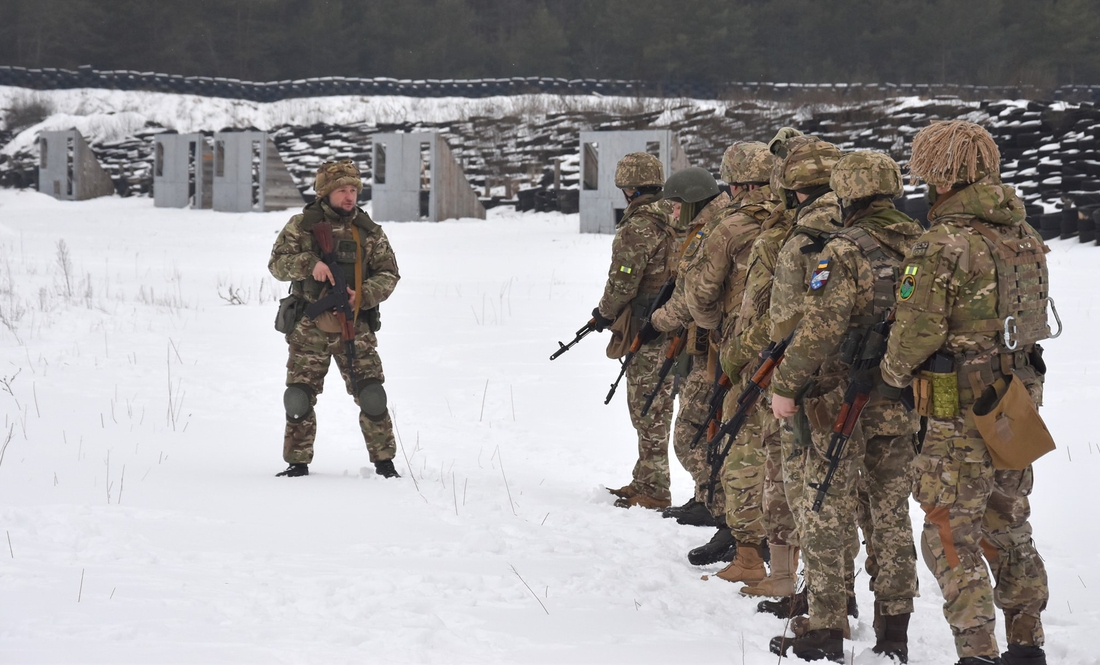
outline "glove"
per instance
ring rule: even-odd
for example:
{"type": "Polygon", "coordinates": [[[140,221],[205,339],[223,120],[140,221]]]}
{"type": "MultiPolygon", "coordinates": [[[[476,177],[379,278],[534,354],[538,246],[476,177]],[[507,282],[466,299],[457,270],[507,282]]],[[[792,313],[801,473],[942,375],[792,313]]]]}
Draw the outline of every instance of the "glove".
{"type": "Polygon", "coordinates": [[[656,330],[652,323],[647,321],[638,333],[641,343],[646,344],[653,342],[661,335],[661,332],[656,330]]]}
{"type": "Polygon", "coordinates": [[[592,313],[595,323],[595,331],[602,333],[604,330],[612,325],[614,321],[601,315],[598,307],[593,309],[592,313]]]}
{"type": "Polygon", "coordinates": [[[803,135],[802,131],[789,127],[783,127],[777,133],[774,138],[769,141],[768,145],[769,151],[774,155],[779,156],[780,152],[784,153],[783,157],[785,157],[785,144],[792,138],[803,135]]]}

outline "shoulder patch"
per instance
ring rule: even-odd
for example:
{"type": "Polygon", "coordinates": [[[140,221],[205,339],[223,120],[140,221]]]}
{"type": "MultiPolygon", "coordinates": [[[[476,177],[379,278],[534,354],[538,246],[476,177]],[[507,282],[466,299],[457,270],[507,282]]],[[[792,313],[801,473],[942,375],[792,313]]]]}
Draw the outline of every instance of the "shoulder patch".
{"type": "Polygon", "coordinates": [[[917,277],[919,270],[918,266],[909,264],[906,268],[899,285],[898,296],[900,300],[905,301],[909,300],[916,291],[917,277]]]}
{"type": "Polygon", "coordinates": [[[687,258],[693,256],[696,252],[706,236],[706,233],[702,230],[698,230],[684,251],[684,257],[687,258]]]}
{"type": "Polygon", "coordinates": [[[819,291],[827,284],[830,276],[830,271],[829,267],[830,263],[830,259],[825,259],[820,261],[811,276],[810,283],[810,289],[813,291],[819,291]]]}

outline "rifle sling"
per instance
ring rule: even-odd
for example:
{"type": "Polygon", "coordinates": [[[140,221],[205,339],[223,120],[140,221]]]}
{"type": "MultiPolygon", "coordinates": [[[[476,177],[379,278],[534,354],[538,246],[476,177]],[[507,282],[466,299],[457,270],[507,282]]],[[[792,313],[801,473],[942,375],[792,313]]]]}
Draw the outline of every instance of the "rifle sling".
{"type": "Polygon", "coordinates": [[[362,246],[360,240],[359,227],[353,224],[352,231],[356,247],[356,263],[354,271],[354,275],[356,283],[356,297],[353,306],[354,310],[353,321],[353,325],[357,324],[358,317],[363,296],[362,292],[363,278],[363,257],[362,246]]]}

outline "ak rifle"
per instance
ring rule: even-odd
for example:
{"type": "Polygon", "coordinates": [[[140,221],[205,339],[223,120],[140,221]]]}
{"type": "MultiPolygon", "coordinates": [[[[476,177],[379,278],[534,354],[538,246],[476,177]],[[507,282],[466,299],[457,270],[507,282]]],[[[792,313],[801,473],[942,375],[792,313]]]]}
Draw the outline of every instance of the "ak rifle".
{"type": "MultiPolygon", "coordinates": [[[[606,406],[612,399],[620,383],[641,347],[642,341],[639,333],[635,337],[626,355],[622,361],[620,371],[616,379],[611,385],[604,402],[606,406]]],[[[672,297],[675,287],[675,277],[669,277],[658,292],[648,311],[642,325],[648,324],[654,312],[662,306],[672,297]]]]}
{"type": "Polygon", "coordinates": [[[728,375],[722,372],[712,387],[708,415],[698,427],[695,435],[690,444],[690,449],[695,449],[705,434],[709,440],[714,437],[717,432],[717,425],[721,422],[722,408],[725,398],[732,386],[732,382],[728,375]]]}
{"type": "Polygon", "coordinates": [[[665,357],[660,369],[652,392],[646,395],[646,400],[640,413],[642,417],[646,416],[656,397],[659,393],[664,382],[686,345],[687,339],[687,327],[681,326],[674,337],[670,340],[666,348],[665,357]]]}
{"type": "Polygon", "coordinates": [[[304,314],[312,319],[327,311],[333,311],[341,328],[341,338],[345,345],[348,371],[353,395],[357,393],[355,374],[354,326],[355,310],[350,299],[344,273],[337,260],[331,222],[323,221],[313,224],[312,233],[322,253],[321,259],[330,270],[334,282],[327,295],[308,306],[304,314]]]}
{"type": "Polygon", "coordinates": [[[887,340],[893,321],[892,310],[884,320],[876,324],[860,339],[855,347],[849,375],[849,383],[844,400],[834,424],[832,436],[826,452],[827,470],[822,483],[808,483],[817,492],[811,508],[815,512],[820,512],[839,464],[843,457],[844,449],[875,387],[874,371],[879,365],[885,353],[887,340]]]}
{"type": "Polygon", "coordinates": [[[774,342],[761,353],[762,361],[746,386],[737,399],[737,408],[733,415],[719,428],[717,434],[708,441],[707,460],[711,467],[707,500],[708,504],[713,501],[719,474],[737,436],[760,397],[769,387],[775,370],[782,360],[786,350],[795,334],[793,332],[778,343],[774,342]],[[724,447],[718,449],[726,439],[724,447]]]}
{"type": "Polygon", "coordinates": [[[577,344],[587,335],[596,330],[596,321],[593,316],[583,328],[578,329],[573,340],[567,344],[565,344],[559,341],[559,349],[548,358],[552,361],[563,354],[577,344]]]}

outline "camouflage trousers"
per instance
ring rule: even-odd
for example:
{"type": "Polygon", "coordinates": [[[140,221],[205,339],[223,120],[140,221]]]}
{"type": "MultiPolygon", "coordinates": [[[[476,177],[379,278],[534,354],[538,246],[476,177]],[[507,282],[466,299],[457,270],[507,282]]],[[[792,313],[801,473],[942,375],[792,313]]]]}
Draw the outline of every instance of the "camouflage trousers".
{"type": "MultiPolygon", "coordinates": [[[[302,318],[288,337],[289,349],[286,385],[299,384],[309,388],[312,406],[316,405],[316,396],[323,392],[324,381],[329,369],[331,359],[335,359],[338,369],[344,380],[348,394],[352,393],[345,345],[339,333],[329,333],[319,330],[312,319],[302,318]]],[[[284,438],[283,458],[289,464],[301,463],[310,464],[313,458],[317,424],[315,412],[311,407],[310,413],[299,422],[287,422],[284,438]]],[[[371,463],[392,459],[397,452],[392,423],[388,413],[379,420],[372,420],[360,411],[359,422],[371,463]]],[[[376,349],[377,340],[364,321],[357,324],[354,345],[354,371],[357,382],[370,378],[384,381],[383,369],[376,349]]],[[[352,397],[358,406],[357,395],[352,397]]]]}
{"type": "Polygon", "coordinates": [[[874,570],[870,570],[877,607],[882,615],[906,614],[913,612],[913,599],[917,594],[916,559],[906,487],[911,487],[915,432],[901,433],[906,427],[884,421],[873,407],[868,407],[846,445],[819,513],[811,509],[818,491],[811,486],[821,482],[827,473],[828,463],[825,455],[832,437],[831,429],[812,428],[812,443],[806,454],[801,512],[803,518],[802,553],[808,567],[813,571],[808,588],[811,629],[841,629],[847,625],[846,571],[856,552],[851,542],[860,511],[859,491],[861,482],[866,490],[867,502],[866,509],[870,524],[865,530],[874,570]]]}
{"type": "Polygon", "coordinates": [[[693,449],[690,444],[708,414],[710,398],[715,377],[707,372],[706,356],[693,357],[692,369],[680,385],[679,396],[679,409],[676,416],[673,438],[675,454],[682,465],[692,477],[695,485],[694,499],[705,504],[715,518],[723,516],[725,509],[725,495],[721,484],[716,485],[712,501],[707,501],[711,470],[707,457],[706,435],[693,449]]]}
{"type": "Polygon", "coordinates": [[[788,503],[783,481],[783,462],[784,458],[778,421],[772,416],[768,405],[762,402],[759,407],[765,416],[774,422],[773,431],[765,436],[763,441],[765,454],[764,475],[762,486],[762,517],[767,539],[770,544],[800,546],[800,541],[793,514],[788,503]]]}
{"type": "Polygon", "coordinates": [[[1049,598],[1046,570],[1031,536],[1029,496],[1033,487],[1033,468],[1020,471],[995,469],[969,414],[969,405],[963,404],[963,416],[945,420],[930,418],[924,448],[914,464],[918,475],[913,484],[913,495],[926,513],[920,542],[924,561],[938,581],[944,598],[944,615],[952,629],[959,657],[996,655],[999,651],[995,635],[994,605],[1004,610],[1008,644],[1043,645],[1044,635],[1040,616],[1049,598]],[[992,584],[983,557],[994,577],[992,584]]]}
{"type": "Polygon", "coordinates": [[[645,417],[641,413],[648,395],[656,387],[657,377],[664,358],[664,347],[656,344],[642,345],[626,372],[628,411],[638,439],[638,459],[634,467],[631,486],[640,493],[659,500],[671,500],[668,450],[673,408],[672,379],[665,380],[645,417]]]}
{"type": "MultiPolygon", "coordinates": [[[[738,434],[724,462],[721,472],[722,487],[725,493],[725,512],[726,522],[738,543],[762,544],[766,538],[763,495],[765,482],[766,438],[778,436],[778,424],[763,401],[759,401],[738,434]]],[[[731,390],[723,407],[723,413],[732,414],[738,396],[731,390]]]]}

